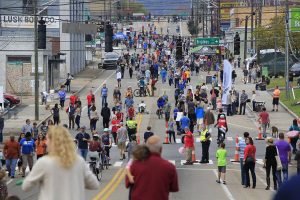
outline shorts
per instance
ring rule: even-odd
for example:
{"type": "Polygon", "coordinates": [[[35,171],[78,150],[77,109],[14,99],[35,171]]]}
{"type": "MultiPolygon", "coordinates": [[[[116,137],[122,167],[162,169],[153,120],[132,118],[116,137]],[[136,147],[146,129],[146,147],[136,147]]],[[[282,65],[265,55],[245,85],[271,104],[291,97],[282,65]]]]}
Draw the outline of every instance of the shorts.
{"type": "Polygon", "coordinates": [[[119,149],[125,149],[126,147],[126,143],[124,142],[119,142],[118,145],[117,145],[119,149]]]}
{"type": "Polygon", "coordinates": [[[218,166],[218,172],[225,173],[226,173],[226,166],[218,166]]]}
{"type": "Polygon", "coordinates": [[[27,164],[31,170],[32,166],[33,168],[33,154],[23,154],[22,157],[22,162],[23,160],[22,167],[25,168],[27,167],[27,164]]]}
{"type": "Polygon", "coordinates": [[[273,98],[273,105],[278,105],[279,103],[279,98],[273,98]]]}
{"type": "Polygon", "coordinates": [[[203,118],[197,118],[197,125],[202,125],[203,123],[203,118]]]}

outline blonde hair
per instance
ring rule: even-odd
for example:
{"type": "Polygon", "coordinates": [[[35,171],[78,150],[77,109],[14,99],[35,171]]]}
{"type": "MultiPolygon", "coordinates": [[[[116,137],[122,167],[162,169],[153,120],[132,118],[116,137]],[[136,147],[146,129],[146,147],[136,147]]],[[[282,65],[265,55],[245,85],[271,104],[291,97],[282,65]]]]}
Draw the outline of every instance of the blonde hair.
{"type": "Polygon", "coordinates": [[[55,157],[57,157],[60,163],[64,168],[68,168],[72,167],[75,162],[77,158],[76,147],[75,149],[75,144],[68,130],[65,128],[61,126],[50,126],[47,135],[51,142],[50,145],[50,150],[49,155],[55,157]]]}

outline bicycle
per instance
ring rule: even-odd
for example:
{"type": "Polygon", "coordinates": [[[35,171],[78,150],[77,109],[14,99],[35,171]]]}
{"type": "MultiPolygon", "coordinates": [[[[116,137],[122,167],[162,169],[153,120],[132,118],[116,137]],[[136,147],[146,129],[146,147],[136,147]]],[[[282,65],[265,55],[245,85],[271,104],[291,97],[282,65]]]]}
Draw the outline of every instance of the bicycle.
{"type": "Polygon", "coordinates": [[[103,168],[101,163],[97,162],[97,158],[95,157],[90,157],[91,162],[90,160],[89,164],[90,170],[94,173],[98,180],[99,181],[101,181],[102,177],[102,170],[103,168]],[[97,166],[98,163],[98,168],[97,166]]]}
{"type": "MultiPolygon", "coordinates": [[[[101,160],[102,169],[106,168],[107,169],[108,169],[110,164],[109,163],[109,159],[106,152],[104,151],[103,150],[100,154],[101,160]]],[[[104,147],[108,147],[110,145],[104,145],[104,147]]]]}
{"type": "Polygon", "coordinates": [[[226,131],[223,127],[219,128],[218,129],[218,137],[217,142],[219,148],[221,144],[224,143],[225,139],[225,135],[226,131]]]}

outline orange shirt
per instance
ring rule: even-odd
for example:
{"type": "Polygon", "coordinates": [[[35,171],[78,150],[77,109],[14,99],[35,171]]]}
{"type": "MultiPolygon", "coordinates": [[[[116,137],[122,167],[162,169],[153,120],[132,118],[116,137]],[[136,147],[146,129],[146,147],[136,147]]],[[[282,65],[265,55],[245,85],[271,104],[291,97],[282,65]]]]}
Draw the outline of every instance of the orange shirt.
{"type": "Polygon", "coordinates": [[[280,96],[280,90],[279,89],[275,89],[273,93],[273,98],[279,98],[280,96]]]}
{"type": "Polygon", "coordinates": [[[46,152],[46,145],[47,147],[46,143],[46,140],[41,140],[40,143],[37,139],[35,143],[36,145],[36,154],[39,155],[44,155],[46,152]]]}

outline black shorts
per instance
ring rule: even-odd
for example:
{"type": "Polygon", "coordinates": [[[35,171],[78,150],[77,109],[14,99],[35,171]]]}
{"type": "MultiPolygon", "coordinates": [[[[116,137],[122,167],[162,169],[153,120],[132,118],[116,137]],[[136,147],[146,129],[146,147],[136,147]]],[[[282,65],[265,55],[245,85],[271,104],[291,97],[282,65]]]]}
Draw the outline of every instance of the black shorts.
{"type": "Polygon", "coordinates": [[[279,103],[279,98],[273,98],[273,105],[278,105],[279,103]]]}
{"type": "Polygon", "coordinates": [[[218,172],[225,173],[226,173],[226,166],[218,166],[218,172]]]}

